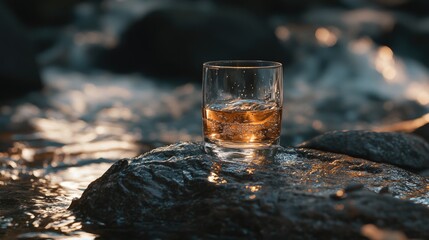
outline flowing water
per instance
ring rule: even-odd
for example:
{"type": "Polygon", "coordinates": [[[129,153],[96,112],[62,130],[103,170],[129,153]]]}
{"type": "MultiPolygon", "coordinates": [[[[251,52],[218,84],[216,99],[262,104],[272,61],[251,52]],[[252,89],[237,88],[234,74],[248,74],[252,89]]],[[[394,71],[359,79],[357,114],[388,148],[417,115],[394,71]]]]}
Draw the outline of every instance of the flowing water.
{"type": "MultiPolygon", "coordinates": [[[[0,174],[0,236],[6,239],[14,238],[29,239],[37,238],[56,239],[91,239],[97,236],[97,231],[106,231],[101,225],[76,218],[67,208],[73,198],[79,197],[88,184],[100,176],[115,160],[138,155],[158,146],[179,141],[201,141],[200,84],[187,84],[175,87],[158,84],[141,76],[114,75],[101,72],[87,75],[58,69],[50,68],[43,71],[47,87],[43,92],[31,94],[1,108],[2,131],[1,135],[0,174]]],[[[352,125],[356,128],[369,128],[392,122],[383,118],[373,121],[360,119],[358,109],[351,111],[358,116],[356,121],[345,121],[337,126],[339,112],[317,112],[312,103],[313,99],[299,100],[293,99],[293,91],[286,89],[286,109],[283,119],[282,128],[283,145],[292,145],[311,135],[321,126],[325,129],[345,129],[352,125]]],[[[383,114],[390,115],[381,108],[374,115],[383,114]]]]}
{"type": "Polygon", "coordinates": [[[35,93],[18,100],[10,105],[1,108],[3,125],[2,124],[0,167],[0,237],[9,238],[51,238],[62,239],[66,237],[83,239],[92,238],[96,235],[81,230],[83,221],[75,218],[67,209],[72,199],[79,196],[91,181],[102,175],[107,168],[116,160],[137,155],[158,146],[177,141],[201,141],[200,130],[201,124],[199,108],[200,102],[198,86],[189,84],[177,87],[156,86],[153,82],[132,76],[112,76],[102,73],[95,75],[85,75],[63,72],[56,69],[50,69],[45,72],[44,78],[48,87],[41,93],[35,93]]]}
{"type": "MultiPolygon", "coordinates": [[[[94,239],[102,232],[110,232],[101,224],[78,218],[67,210],[72,199],[80,196],[84,189],[118,159],[135,156],[162,145],[182,141],[201,141],[201,88],[200,83],[174,84],[138,75],[121,75],[95,70],[81,73],[76,65],[85,59],[85,47],[91,44],[103,44],[107,38],[90,38],[88,32],[77,30],[71,36],[70,68],[45,66],[42,75],[46,86],[43,92],[33,93],[2,105],[0,109],[0,239],[94,239]]],[[[297,29],[293,26],[280,24],[276,30],[277,37],[287,45],[291,36],[303,42],[302,46],[299,58],[285,70],[284,103],[285,107],[283,111],[281,145],[294,145],[328,130],[343,129],[373,129],[422,116],[429,111],[429,74],[427,68],[415,61],[399,57],[388,47],[377,45],[368,38],[350,36],[335,28],[326,27],[297,29]]],[[[121,22],[111,20],[119,15],[113,10],[117,1],[106,1],[112,4],[110,18],[106,17],[106,23],[116,22],[110,28],[120,28],[121,22]]],[[[136,8],[132,3],[138,1],[127,1],[130,10],[134,6],[133,13],[144,12],[144,8],[136,8]]],[[[40,61],[45,62],[52,58],[52,51],[40,55],[40,61]]],[[[100,36],[113,29],[105,29],[99,32],[100,36]]]]}

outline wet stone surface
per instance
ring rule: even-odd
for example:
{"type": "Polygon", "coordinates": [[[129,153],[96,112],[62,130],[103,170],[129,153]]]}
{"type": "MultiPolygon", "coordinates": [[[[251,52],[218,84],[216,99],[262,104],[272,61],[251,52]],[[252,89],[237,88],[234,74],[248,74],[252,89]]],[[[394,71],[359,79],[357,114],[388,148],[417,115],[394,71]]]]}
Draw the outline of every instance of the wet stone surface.
{"type": "Polygon", "coordinates": [[[367,159],[376,162],[388,163],[412,170],[421,171],[429,168],[429,144],[421,138],[417,136],[405,133],[385,132],[380,133],[367,131],[333,131],[321,135],[299,145],[301,147],[316,149],[324,151],[346,154],[352,156],[367,159]]]}
{"type": "Polygon", "coordinates": [[[368,229],[388,229],[398,231],[410,238],[429,238],[429,233],[426,229],[429,224],[429,179],[388,164],[378,163],[343,155],[302,148],[280,148],[273,159],[260,159],[254,162],[231,162],[221,161],[205,154],[201,145],[194,143],[180,143],[156,149],[137,158],[121,160],[115,163],[103,176],[91,183],[80,199],[74,200],[70,207],[77,215],[102,222],[111,227],[125,228],[139,236],[169,238],[167,237],[236,238],[269,238],[286,237],[296,239],[361,239],[368,235],[368,229]]]}

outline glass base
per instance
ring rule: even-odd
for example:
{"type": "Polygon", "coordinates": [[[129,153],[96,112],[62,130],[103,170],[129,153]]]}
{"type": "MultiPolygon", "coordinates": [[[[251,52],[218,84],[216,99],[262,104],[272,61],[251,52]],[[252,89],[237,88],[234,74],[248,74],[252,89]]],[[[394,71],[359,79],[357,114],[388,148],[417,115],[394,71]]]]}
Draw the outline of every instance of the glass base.
{"type": "Polygon", "coordinates": [[[272,159],[276,153],[278,148],[278,141],[274,144],[266,145],[268,144],[252,143],[239,144],[235,143],[222,143],[222,145],[209,142],[205,140],[204,144],[204,148],[206,153],[216,157],[223,161],[241,161],[257,163],[272,159]]]}

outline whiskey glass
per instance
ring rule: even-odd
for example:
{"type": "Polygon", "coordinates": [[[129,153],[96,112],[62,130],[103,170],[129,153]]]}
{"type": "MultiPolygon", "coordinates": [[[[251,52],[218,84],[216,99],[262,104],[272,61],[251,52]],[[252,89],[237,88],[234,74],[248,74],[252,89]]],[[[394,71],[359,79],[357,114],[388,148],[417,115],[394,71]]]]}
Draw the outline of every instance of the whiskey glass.
{"type": "Polygon", "coordinates": [[[254,60],[229,60],[207,62],[203,64],[203,97],[202,104],[203,132],[205,152],[224,157],[239,156],[237,157],[251,158],[255,153],[270,154],[279,144],[281,125],[283,101],[283,79],[282,64],[277,62],[254,60]]]}

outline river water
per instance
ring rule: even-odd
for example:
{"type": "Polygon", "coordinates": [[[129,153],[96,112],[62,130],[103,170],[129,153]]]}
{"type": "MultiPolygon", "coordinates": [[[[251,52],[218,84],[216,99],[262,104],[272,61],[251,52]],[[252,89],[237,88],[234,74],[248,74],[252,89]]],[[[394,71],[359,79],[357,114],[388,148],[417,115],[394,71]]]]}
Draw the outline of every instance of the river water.
{"type": "MultiPolygon", "coordinates": [[[[0,107],[0,239],[91,239],[108,234],[123,234],[121,229],[105,229],[102,224],[78,218],[66,209],[74,198],[79,197],[88,184],[100,176],[118,159],[136,156],[159,146],[180,141],[201,141],[201,84],[197,83],[174,84],[136,74],[115,74],[99,70],[82,72],[75,68],[44,66],[42,76],[46,86],[44,90],[14,100],[0,107]]],[[[287,45],[290,35],[302,39],[304,47],[300,48],[300,57],[285,69],[285,107],[283,115],[281,146],[294,145],[326,131],[344,129],[375,129],[406,120],[417,118],[427,113],[429,109],[429,70],[419,62],[397,56],[389,47],[377,44],[366,37],[350,36],[333,27],[299,28],[280,23],[276,30],[277,37],[287,45]]],[[[75,41],[69,48],[76,53],[82,53],[82,38],[87,32],[77,30],[75,41]]],[[[75,54],[74,62],[78,62],[82,55],[75,54]]]]}

